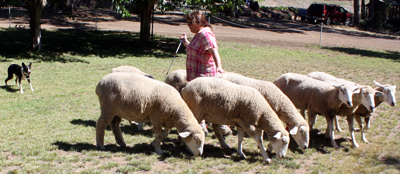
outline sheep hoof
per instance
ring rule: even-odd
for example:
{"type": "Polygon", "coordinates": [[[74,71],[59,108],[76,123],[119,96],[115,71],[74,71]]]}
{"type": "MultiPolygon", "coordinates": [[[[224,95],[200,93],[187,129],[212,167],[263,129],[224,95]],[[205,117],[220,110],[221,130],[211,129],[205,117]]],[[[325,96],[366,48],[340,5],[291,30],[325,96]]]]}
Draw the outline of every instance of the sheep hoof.
{"type": "Polygon", "coordinates": [[[246,155],[244,153],[240,152],[238,152],[238,156],[239,155],[241,159],[246,159],[246,155]]]}
{"type": "Polygon", "coordinates": [[[364,138],[364,140],[363,138],[364,143],[369,144],[368,140],[364,138]]]}
{"type": "Polygon", "coordinates": [[[229,145],[225,144],[221,144],[221,147],[225,149],[230,149],[229,145]]]}
{"type": "Polygon", "coordinates": [[[267,164],[269,164],[273,161],[269,158],[268,158],[264,160],[267,164]]]}
{"type": "Polygon", "coordinates": [[[357,144],[353,144],[352,148],[358,148],[360,146],[357,144]]]}

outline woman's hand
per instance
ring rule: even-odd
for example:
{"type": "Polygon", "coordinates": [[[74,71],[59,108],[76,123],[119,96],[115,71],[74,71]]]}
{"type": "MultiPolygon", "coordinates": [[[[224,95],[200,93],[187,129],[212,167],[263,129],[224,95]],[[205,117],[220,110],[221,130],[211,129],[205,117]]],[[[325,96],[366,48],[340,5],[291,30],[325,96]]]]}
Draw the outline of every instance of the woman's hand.
{"type": "Polygon", "coordinates": [[[186,46],[190,43],[187,38],[186,33],[181,33],[180,39],[185,46],[186,46]]]}

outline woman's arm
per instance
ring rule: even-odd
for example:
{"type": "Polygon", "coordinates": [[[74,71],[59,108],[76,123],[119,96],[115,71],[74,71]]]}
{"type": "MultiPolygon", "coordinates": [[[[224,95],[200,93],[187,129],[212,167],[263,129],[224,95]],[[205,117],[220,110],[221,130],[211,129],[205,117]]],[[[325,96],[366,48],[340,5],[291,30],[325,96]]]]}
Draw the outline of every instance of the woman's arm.
{"type": "Polygon", "coordinates": [[[218,48],[212,48],[208,50],[210,54],[212,54],[213,57],[216,64],[217,72],[222,73],[224,73],[225,72],[222,67],[221,60],[218,50],[218,48]]]}

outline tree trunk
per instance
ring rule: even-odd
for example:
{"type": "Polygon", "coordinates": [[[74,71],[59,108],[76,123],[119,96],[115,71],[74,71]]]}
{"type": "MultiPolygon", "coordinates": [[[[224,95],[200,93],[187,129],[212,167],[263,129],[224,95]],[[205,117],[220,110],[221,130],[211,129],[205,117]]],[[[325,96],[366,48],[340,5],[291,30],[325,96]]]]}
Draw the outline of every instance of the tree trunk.
{"type": "Polygon", "coordinates": [[[374,4],[375,6],[375,0],[370,0],[369,7],[369,16],[368,16],[370,20],[371,20],[374,25],[375,23],[375,9],[374,4]]]}
{"type": "Polygon", "coordinates": [[[30,17],[30,34],[32,39],[31,40],[32,49],[35,50],[40,50],[42,49],[41,34],[41,19],[43,7],[46,3],[48,1],[44,0],[31,0],[28,4],[28,9],[30,17]]]}
{"type": "Polygon", "coordinates": [[[361,0],[361,19],[365,19],[366,17],[365,2],[365,0],[361,0]]]}
{"type": "Polygon", "coordinates": [[[151,0],[152,1],[148,2],[147,3],[142,5],[143,8],[140,8],[140,43],[147,45],[149,42],[150,44],[151,23],[152,11],[154,7],[154,5],[157,0],[151,0]]]}
{"type": "Polygon", "coordinates": [[[354,26],[358,26],[359,25],[359,21],[360,17],[359,14],[360,4],[359,0],[354,0],[354,17],[353,21],[354,19],[353,23],[354,21],[354,26]]]}

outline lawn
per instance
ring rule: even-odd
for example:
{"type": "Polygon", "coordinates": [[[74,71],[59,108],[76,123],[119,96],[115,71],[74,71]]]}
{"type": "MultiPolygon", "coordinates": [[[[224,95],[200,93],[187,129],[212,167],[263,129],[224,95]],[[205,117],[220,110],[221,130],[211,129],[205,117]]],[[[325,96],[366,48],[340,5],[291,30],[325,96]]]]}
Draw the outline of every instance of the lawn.
{"type": "MultiPolygon", "coordinates": [[[[29,34],[29,30],[7,29],[0,29],[0,75],[5,79],[7,75],[6,70],[11,63],[32,62],[32,84],[35,91],[31,91],[27,82],[23,80],[24,94],[19,94],[19,89],[12,80],[8,82],[11,86],[0,85],[1,110],[0,119],[0,173],[186,173],[400,173],[400,139],[399,106],[391,107],[385,103],[379,106],[371,121],[371,128],[365,132],[370,144],[363,143],[359,132],[355,134],[360,147],[352,150],[347,123],[344,118],[339,119],[343,132],[336,132],[336,141],[341,147],[337,149],[332,148],[329,139],[324,137],[326,122],[323,117],[319,117],[311,136],[310,148],[302,152],[292,139],[286,158],[279,159],[272,153],[272,164],[265,164],[254,140],[246,137],[242,147],[248,159],[240,159],[236,152],[237,146],[237,138],[235,134],[225,138],[231,149],[222,149],[217,140],[207,136],[202,157],[193,158],[184,145],[177,144],[177,130],[171,133],[161,146],[164,152],[162,156],[157,155],[149,144],[153,138],[150,124],[146,124],[143,131],[139,131],[136,126],[131,126],[127,121],[123,121],[121,126],[127,147],[123,148],[117,146],[111,130],[107,128],[105,139],[106,151],[97,150],[95,142],[95,126],[100,113],[95,87],[101,78],[110,72],[112,68],[122,65],[134,66],[162,81],[167,71],[179,42],[175,39],[157,36],[155,44],[145,47],[138,44],[138,33],[120,32],[97,32],[66,30],[51,31],[43,30],[44,51],[38,53],[27,50],[28,45],[25,41],[29,34]]],[[[374,86],[373,80],[385,84],[400,85],[400,52],[382,52],[338,47],[321,49],[316,45],[305,45],[303,49],[296,49],[225,42],[219,44],[224,69],[257,79],[272,81],[284,73],[291,72],[305,74],[314,71],[321,71],[362,84],[374,86]]],[[[185,50],[182,46],[170,70],[185,69],[185,50]]],[[[264,146],[269,142],[265,139],[264,146]]]]}

